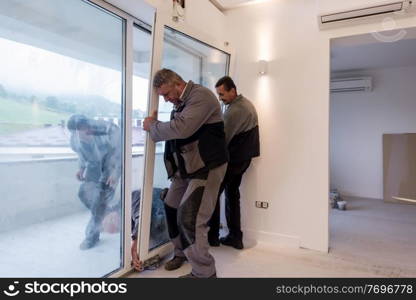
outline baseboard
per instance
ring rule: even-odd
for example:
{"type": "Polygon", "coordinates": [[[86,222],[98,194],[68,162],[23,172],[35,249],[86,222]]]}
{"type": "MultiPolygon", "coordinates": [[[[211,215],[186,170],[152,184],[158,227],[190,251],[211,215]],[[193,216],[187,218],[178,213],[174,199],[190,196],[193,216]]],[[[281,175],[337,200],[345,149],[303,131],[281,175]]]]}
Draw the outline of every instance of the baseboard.
{"type": "Polygon", "coordinates": [[[379,198],[367,197],[362,196],[350,195],[352,196],[345,195],[344,197],[348,199],[358,199],[373,200],[371,201],[375,200],[379,200],[377,201],[383,200],[383,197],[379,198]]]}
{"type": "Polygon", "coordinates": [[[247,240],[253,240],[257,242],[261,242],[266,243],[279,245],[283,246],[296,248],[300,248],[300,241],[299,237],[269,232],[263,231],[253,230],[247,229],[243,229],[244,235],[244,239],[247,240]]]}

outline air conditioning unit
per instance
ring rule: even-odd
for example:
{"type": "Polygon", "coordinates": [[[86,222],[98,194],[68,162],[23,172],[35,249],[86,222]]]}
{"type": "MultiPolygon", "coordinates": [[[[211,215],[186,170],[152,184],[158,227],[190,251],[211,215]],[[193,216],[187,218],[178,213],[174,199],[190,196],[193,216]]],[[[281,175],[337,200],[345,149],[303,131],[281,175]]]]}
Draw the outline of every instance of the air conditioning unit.
{"type": "Polygon", "coordinates": [[[352,20],[373,16],[383,15],[400,12],[405,12],[409,9],[412,4],[412,0],[402,0],[373,6],[360,8],[344,11],[337,12],[326,14],[319,15],[318,19],[320,26],[331,24],[339,23],[343,21],[352,20]]]}
{"type": "Polygon", "coordinates": [[[351,78],[339,78],[331,79],[330,88],[331,93],[335,93],[356,92],[371,92],[372,90],[372,78],[370,77],[353,77],[351,78]]]}

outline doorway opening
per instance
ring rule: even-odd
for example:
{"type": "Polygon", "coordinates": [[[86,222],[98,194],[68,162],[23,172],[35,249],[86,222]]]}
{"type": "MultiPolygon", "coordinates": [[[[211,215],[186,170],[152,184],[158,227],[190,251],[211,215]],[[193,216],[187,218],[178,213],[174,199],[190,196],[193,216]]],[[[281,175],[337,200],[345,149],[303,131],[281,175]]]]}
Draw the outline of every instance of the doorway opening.
{"type": "Polygon", "coordinates": [[[416,27],[404,30],[392,31],[333,39],[331,43],[330,141],[330,244],[330,253],[348,258],[360,263],[363,267],[376,268],[381,275],[390,276],[407,276],[416,274],[416,184],[416,120],[414,116],[416,112],[416,27]]]}

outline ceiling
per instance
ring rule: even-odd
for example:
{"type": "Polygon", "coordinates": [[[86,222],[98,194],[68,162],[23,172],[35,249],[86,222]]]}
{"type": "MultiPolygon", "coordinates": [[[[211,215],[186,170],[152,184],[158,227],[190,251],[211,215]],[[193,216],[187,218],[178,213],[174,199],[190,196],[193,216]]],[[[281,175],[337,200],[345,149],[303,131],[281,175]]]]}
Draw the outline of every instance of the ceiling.
{"type": "Polygon", "coordinates": [[[210,0],[212,3],[222,11],[231,9],[239,7],[244,5],[253,4],[266,1],[268,0],[210,0]]]}
{"type": "Polygon", "coordinates": [[[381,35],[369,34],[337,39],[332,41],[331,48],[331,72],[337,72],[355,70],[359,70],[385,68],[412,66],[416,66],[416,29],[407,29],[402,32],[385,32],[381,35]],[[392,42],[391,37],[397,37],[397,41],[392,42]],[[403,36],[404,32],[407,35],[403,36]]]}

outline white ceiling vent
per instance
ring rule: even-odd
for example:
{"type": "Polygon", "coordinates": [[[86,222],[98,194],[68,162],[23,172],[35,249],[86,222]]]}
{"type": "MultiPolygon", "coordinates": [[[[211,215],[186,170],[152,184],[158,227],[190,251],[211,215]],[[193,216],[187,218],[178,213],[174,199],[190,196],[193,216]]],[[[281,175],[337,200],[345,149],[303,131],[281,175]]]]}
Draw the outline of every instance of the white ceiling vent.
{"type": "Polygon", "coordinates": [[[370,77],[353,77],[349,78],[341,78],[331,79],[331,83],[330,88],[331,93],[335,93],[356,92],[371,92],[372,90],[372,78],[370,77]]]}
{"type": "Polygon", "coordinates": [[[343,11],[319,15],[318,19],[320,26],[337,23],[344,21],[359,19],[373,16],[384,15],[400,12],[405,12],[409,9],[413,2],[409,0],[403,1],[397,1],[373,6],[354,9],[346,11],[343,11]]]}

